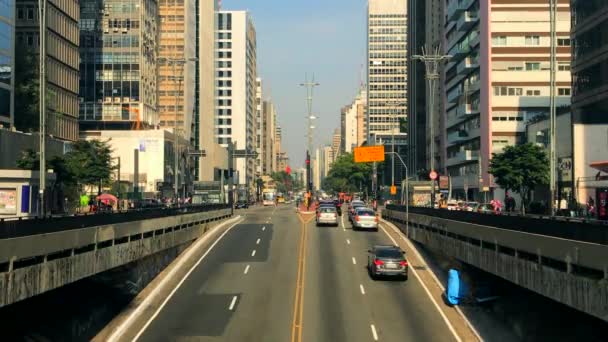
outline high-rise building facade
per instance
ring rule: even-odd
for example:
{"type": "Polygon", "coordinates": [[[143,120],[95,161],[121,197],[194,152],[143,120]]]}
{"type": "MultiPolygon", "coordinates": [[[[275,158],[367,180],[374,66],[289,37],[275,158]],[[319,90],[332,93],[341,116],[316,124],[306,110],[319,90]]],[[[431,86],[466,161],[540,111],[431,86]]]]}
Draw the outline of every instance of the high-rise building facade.
{"type": "MultiPolygon", "coordinates": [[[[550,32],[548,3],[512,1],[507,0],[494,3],[480,0],[463,1],[453,0],[447,2],[445,31],[446,49],[452,58],[445,68],[446,87],[444,92],[445,102],[445,166],[450,177],[454,196],[473,198],[478,196],[481,187],[497,188],[487,171],[492,152],[501,152],[505,146],[523,142],[527,122],[537,117],[549,115],[550,77],[550,32]]],[[[556,102],[558,107],[569,105],[571,89],[570,70],[570,18],[569,3],[559,2],[557,16],[557,43],[556,102]]],[[[502,199],[504,194],[495,192],[495,196],[502,199]]]]}
{"type": "Polygon", "coordinates": [[[275,126],[274,118],[276,117],[274,104],[269,100],[264,100],[262,108],[262,140],[263,144],[262,153],[262,171],[263,175],[271,175],[274,170],[275,150],[274,152],[275,126]]]}
{"type": "Polygon", "coordinates": [[[160,21],[159,31],[158,76],[158,102],[159,124],[161,128],[174,130],[188,141],[191,137],[195,109],[196,53],[196,24],[197,16],[195,0],[160,0],[158,4],[160,21]]]}
{"type": "MultiPolygon", "coordinates": [[[[232,143],[237,150],[255,151],[256,84],[257,72],[256,49],[256,31],[250,14],[246,11],[219,11],[217,15],[216,42],[216,139],[220,145],[226,147],[232,143]]],[[[235,168],[238,173],[238,184],[248,188],[253,185],[253,180],[255,173],[255,159],[251,158],[235,160],[235,168]]]]}
{"type": "Polygon", "coordinates": [[[9,127],[13,125],[14,102],[14,82],[15,44],[14,40],[15,32],[15,4],[14,0],[2,0],[0,3],[0,126],[4,126],[9,127]]]}
{"type": "MultiPolygon", "coordinates": [[[[367,126],[368,144],[392,144],[393,138],[396,146],[395,152],[406,158],[407,133],[401,131],[400,121],[407,120],[407,113],[408,109],[407,96],[408,85],[407,80],[407,0],[368,0],[367,34],[367,63],[368,85],[367,114],[367,126]]],[[[400,180],[403,172],[401,167],[397,164],[395,180],[400,180]]]]}
{"type": "Polygon", "coordinates": [[[366,134],[365,118],[367,105],[366,107],[367,96],[366,92],[363,88],[357,95],[353,103],[343,108],[342,110],[341,141],[341,151],[347,153],[351,153],[354,147],[361,146],[365,140],[366,134]]]}
{"type": "Polygon", "coordinates": [[[199,158],[195,168],[196,178],[200,181],[215,181],[225,176],[219,172],[227,162],[227,150],[219,146],[215,137],[215,43],[216,13],[218,5],[216,0],[196,0],[197,11],[196,32],[196,39],[197,45],[196,49],[198,61],[196,65],[195,92],[193,146],[195,150],[204,150],[207,156],[199,158]]]}
{"type": "Polygon", "coordinates": [[[339,129],[335,129],[332,138],[332,147],[333,155],[332,155],[334,162],[337,157],[339,157],[342,152],[341,149],[341,143],[342,137],[341,130],[339,129]]]}
{"type": "Polygon", "coordinates": [[[257,154],[255,161],[255,169],[256,177],[261,177],[263,174],[262,170],[263,168],[263,149],[264,145],[263,140],[263,118],[264,120],[263,111],[263,100],[262,79],[258,77],[256,80],[256,101],[255,130],[255,150],[257,154]]]}
{"type": "MultiPolygon", "coordinates": [[[[69,0],[65,1],[46,1],[46,8],[47,13],[46,48],[46,133],[59,139],[73,141],[78,139],[78,103],[79,81],[79,53],[78,49],[80,42],[79,26],[80,8],[81,4],[76,0],[69,0]]],[[[39,53],[39,40],[38,1],[26,0],[16,0],[16,19],[15,50],[17,59],[25,59],[39,53]]],[[[15,118],[18,130],[20,120],[15,118]]],[[[37,68],[37,62],[35,66],[26,66],[37,68]]],[[[19,115],[20,109],[14,115],[19,115]]]]}
{"type": "Polygon", "coordinates": [[[608,56],[605,52],[608,47],[608,1],[596,0],[572,0],[572,40],[573,44],[572,65],[572,83],[573,89],[572,106],[573,170],[572,178],[576,187],[575,198],[580,204],[586,204],[589,198],[594,198],[598,206],[601,202],[601,198],[596,198],[596,189],[607,185],[605,177],[608,166],[606,154],[608,150],[608,56]]]}
{"type": "Polygon", "coordinates": [[[159,126],[158,103],[158,85],[157,81],[159,41],[159,20],[158,3],[153,0],[81,0],[80,25],[81,38],[80,53],[80,108],[79,117],[81,130],[124,130],[153,128],[159,126]]]}
{"type": "Polygon", "coordinates": [[[273,142],[274,140],[274,148],[273,150],[274,154],[273,158],[274,158],[274,166],[273,172],[279,172],[283,170],[279,167],[281,167],[281,162],[280,164],[282,153],[282,129],[280,126],[276,125],[276,120],[275,123],[275,132],[273,142]]]}

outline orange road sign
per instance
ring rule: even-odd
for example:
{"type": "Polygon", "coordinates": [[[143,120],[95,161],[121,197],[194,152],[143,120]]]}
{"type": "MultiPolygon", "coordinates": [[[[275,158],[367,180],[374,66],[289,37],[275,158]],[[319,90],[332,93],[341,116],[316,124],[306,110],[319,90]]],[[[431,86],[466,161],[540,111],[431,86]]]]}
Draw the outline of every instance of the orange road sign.
{"type": "Polygon", "coordinates": [[[391,186],[390,190],[390,194],[392,195],[396,195],[397,193],[397,187],[393,185],[394,186],[391,186]]]}
{"type": "Polygon", "coordinates": [[[385,156],[384,145],[380,145],[378,146],[374,146],[358,147],[354,148],[354,160],[356,163],[375,162],[381,162],[385,160],[385,156]]]}

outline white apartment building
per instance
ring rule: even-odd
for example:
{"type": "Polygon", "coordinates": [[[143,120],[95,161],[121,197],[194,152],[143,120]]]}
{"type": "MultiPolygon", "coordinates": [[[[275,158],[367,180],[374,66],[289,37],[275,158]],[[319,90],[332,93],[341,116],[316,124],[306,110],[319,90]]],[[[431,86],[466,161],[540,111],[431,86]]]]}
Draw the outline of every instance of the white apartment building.
{"type": "MultiPolygon", "coordinates": [[[[368,0],[367,61],[368,90],[367,103],[367,140],[369,144],[390,144],[394,133],[398,153],[405,155],[405,148],[407,144],[407,134],[399,132],[399,120],[407,120],[407,98],[407,0],[368,0]]],[[[401,167],[397,167],[395,179],[400,180],[404,174],[401,167]]]]}
{"type": "MultiPolygon", "coordinates": [[[[492,190],[496,187],[487,171],[492,152],[500,152],[505,146],[523,142],[527,122],[535,117],[549,115],[550,77],[550,28],[548,3],[503,0],[498,2],[475,0],[449,0],[446,8],[445,45],[447,53],[453,56],[445,70],[446,85],[444,95],[445,106],[444,157],[447,174],[452,175],[452,188],[456,196],[474,198],[481,188],[488,187],[492,190]]],[[[571,85],[570,66],[570,16],[569,3],[560,2],[558,6],[557,25],[557,107],[568,106],[570,102],[571,85]]],[[[495,197],[502,198],[503,192],[494,192],[495,197]]]]}
{"type": "Polygon", "coordinates": [[[365,118],[366,113],[367,93],[363,88],[357,95],[354,101],[343,110],[344,119],[342,121],[341,135],[342,133],[343,135],[344,144],[343,149],[345,153],[351,153],[354,147],[358,147],[363,143],[366,131],[365,118]]]}
{"type": "Polygon", "coordinates": [[[256,177],[261,177],[263,174],[263,150],[264,146],[263,139],[263,122],[264,118],[263,111],[263,98],[262,79],[258,77],[256,80],[256,100],[255,141],[255,150],[258,154],[258,156],[255,160],[255,171],[256,177]]]}
{"type": "Polygon", "coordinates": [[[324,164],[323,168],[322,177],[323,179],[327,177],[329,174],[331,167],[333,163],[333,151],[331,146],[324,146],[323,149],[323,160],[324,164]]]}
{"type": "MultiPolygon", "coordinates": [[[[232,143],[236,150],[255,151],[256,125],[256,81],[257,73],[256,50],[256,31],[250,14],[246,11],[218,11],[216,25],[216,96],[215,135],[218,143],[222,146],[227,147],[232,143]]],[[[235,169],[238,173],[238,184],[248,188],[253,185],[255,170],[255,158],[235,159],[235,169]]]]}

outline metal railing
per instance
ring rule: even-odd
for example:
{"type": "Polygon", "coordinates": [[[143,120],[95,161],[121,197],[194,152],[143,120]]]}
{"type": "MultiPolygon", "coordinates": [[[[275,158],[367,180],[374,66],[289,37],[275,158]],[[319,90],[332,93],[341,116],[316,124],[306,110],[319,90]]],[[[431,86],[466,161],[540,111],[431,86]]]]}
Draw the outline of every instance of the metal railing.
{"type": "MultiPolygon", "coordinates": [[[[409,213],[436,217],[486,226],[528,233],[599,244],[608,245],[608,222],[593,220],[589,221],[581,220],[569,220],[546,217],[546,216],[503,215],[487,214],[463,211],[454,211],[442,209],[434,209],[426,207],[413,207],[409,206],[409,213]]],[[[391,210],[405,212],[405,206],[395,205],[388,205],[386,209],[391,210]]]]}
{"type": "Polygon", "coordinates": [[[78,229],[90,227],[136,221],[203,212],[233,208],[227,204],[208,204],[206,205],[194,205],[178,207],[165,207],[133,209],[126,211],[103,212],[83,214],[77,214],[69,216],[54,216],[12,219],[0,219],[0,239],[6,239],[78,229]]]}

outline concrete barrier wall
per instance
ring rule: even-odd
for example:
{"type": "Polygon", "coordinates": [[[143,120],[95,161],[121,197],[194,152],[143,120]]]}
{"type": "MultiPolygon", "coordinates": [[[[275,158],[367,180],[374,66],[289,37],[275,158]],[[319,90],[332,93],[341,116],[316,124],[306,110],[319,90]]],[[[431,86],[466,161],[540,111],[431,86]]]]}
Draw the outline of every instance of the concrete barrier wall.
{"type": "MultiPolygon", "coordinates": [[[[513,248],[509,245],[519,240],[522,246],[533,244],[535,240],[525,233],[517,232],[512,233],[522,235],[517,238],[513,236],[503,241],[497,235],[491,245],[480,243],[467,242],[449,235],[448,233],[455,234],[453,230],[454,223],[447,220],[421,215],[409,215],[409,232],[410,238],[440,253],[450,256],[559,302],[604,320],[608,322],[608,280],[604,272],[604,277],[597,277],[598,273],[594,273],[587,275],[583,272],[574,272],[577,267],[576,263],[567,261],[575,247],[571,246],[560,253],[552,252],[551,256],[559,258],[567,264],[565,271],[551,266],[551,261],[545,253],[540,254],[536,260],[530,260],[530,253],[523,259],[520,251],[514,247],[513,255],[501,252],[503,247],[513,248]]],[[[387,211],[383,212],[383,217],[396,223],[401,230],[405,231],[405,217],[398,212],[387,211]]],[[[481,236],[487,236],[479,232],[494,228],[478,226],[469,231],[470,237],[479,241],[481,236]]],[[[598,251],[603,253],[603,258],[597,262],[601,265],[608,261],[608,252],[604,249],[598,251]]],[[[538,240],[539,244],[537,251],[554,250],[545,246],[541,247],[545,240],[538,240]]],[[[569,242],[562,239],[554,243],[563,244],[569,242]]],[[[586,254],[587,250],[581,249],[578,254],[586,254]]],[[[464,234],[461,226],[457,233],[464,234]]]]}
{"type": "Polygon", "coordinates": [[[230,209],[208,212],[172,217],[166,217],[144,221],[118,224],[111,226],[93,227],[79,230],[5,240],[0,241],[0,260],[8,260],[8,271],[0,273],[0,307],[40,294],[101,272],[115,268],[167,249],[189,243],[200,236],[219,220],[229,217],[232,213],[230,209]]]}

